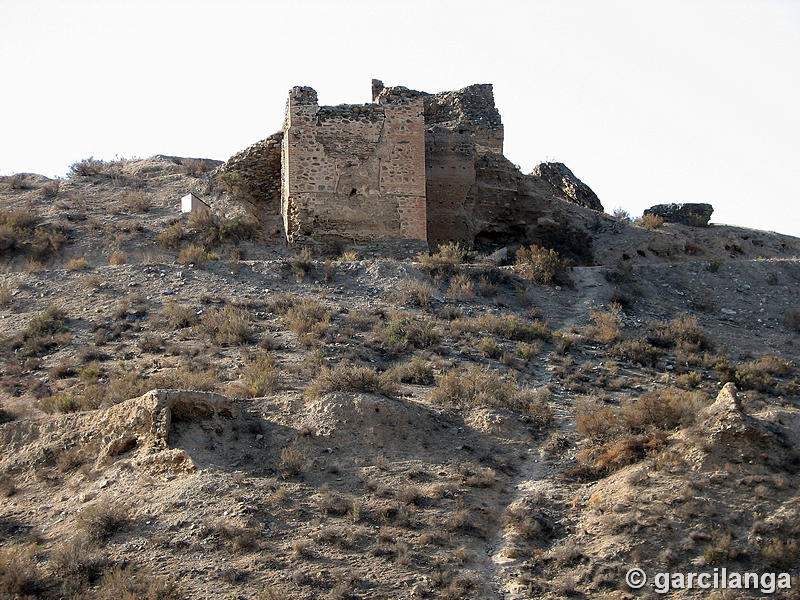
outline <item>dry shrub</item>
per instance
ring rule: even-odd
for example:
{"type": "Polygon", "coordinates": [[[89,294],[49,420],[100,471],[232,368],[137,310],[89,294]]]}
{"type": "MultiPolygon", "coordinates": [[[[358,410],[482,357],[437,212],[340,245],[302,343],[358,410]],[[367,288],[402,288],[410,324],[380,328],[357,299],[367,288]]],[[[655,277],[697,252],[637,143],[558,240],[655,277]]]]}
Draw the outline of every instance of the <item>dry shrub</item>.
{"type": "Polygon", "coordinates": [[[637,433],[654,428],[666,430],[670,430],[680,426],[684,427],[693,423],[698,412],[708,404],[702,393],[683,390],[676,388],[668,388],[661,391],[645,392],[637,399],[624,405],[622,409],[625,423],[631,432],[637,433]]]}
{"type": "Polygon", "coordinates": [[[664,352],[644,340],[625,340],[615,344],[610,350],[610,354],[614,357],[627,360],[645,366],[655,366],[658,359],[664,352]]]}
{"type": "Polygon", "coordinates": [[[71,271],[78,271],[87,269],[89,265],[87,258],[82,257],[70,259],[66,264],[66,268],[71,271]]]}
{"type": "Polygon", "coordinates": [[[538,398],[533,390],[520,388],[517,384],[489,367],[470,366],[455,369],[443,375],[428,397],[437,404],[452,405],[462,408],[479,407],[490,407],[510,409],[525,412],[540,427],[548,426],[552,419],[552,410],[538,398]]]}
{"type": "Polygon", "coordinates": [[[26,328],[12,340],[12,346],[20,352],[22,356],[34,356],[42,354],[48,349],[58,345],[65,345],[69,340],[66,324],[66,312],[58,306],[51,306],[45,310],[31,318],[26,328]]]}
{"type": "Polygon", "coordinates": [[[22,548],[9,546],[0,549],[0,597],[12,599],[21,598],[30,598],[41,590],[44,585],[44,579],[35,560],[35,545],[22,548]]]}
{"type": "Polygon", "coordinates": [[[774,386],[774,376],[785,376],[791,374],[793,370],[793,365],[791,361],[772,355],[764,355],[755,360],[743,363],[734,368],[732,374],[728,373],[723,379],[733,381],[739,389],[753,389],[761,391],[770,391],[774,386]]]}
{"type": "Polygon", "coordinates": [[[429,306],[435,292],[434,287],[428,282],[415,279],[406,279],[397,284],[394,294],[395,299],[402,304],[407,304],[415,306],[429,306]]]}
{"type": "Polygon", "coordinates": [[[201,246],[192,244],[180,251],[177,259],[177,263],[186,265],[193,264],[201,264],[206,260],[207,256],[205,249],[201,246]]]}
{"type": "Polygon", "coordinates": [[[525,361],[529,361],[540,354],[543,349],[543,344],[539,341],[534,342],[520,342],[517,344],[516,351],[519,356],[525,361]]]}
{"type": "Polygon", "coordinates": [[[107,540],[117,532],[127,527],[131,521],[126,508],[120,504],[101,502],[87,506],[79,512],[76,518],[76,527],[84,532],[91,539],[99,541],[107,540]]]}
{"type": "Polygon", "coordinates": [[[12,303],[13,297],[13,293],[11,288],[8,284],[4,283],[0,283],[0,306],[7,306],[12,303]]]}
{"type": "Polygon", "coordinates": [[[177,583],[166,577],[155,575],[144,569],[137,571],[131,564],[123,567],[117,567],[105,575],[99,582],[92,597],[97,600],[181,600],[187,596],[177,583]]]}
{"type": "Polygon", "coordinates": [[[69,177],[87,177],[105,174],[109,168],[109,163],[99,159],[94,159],[94,157],[90,157],[71,164],[69,170],[69,177]]]}
{"type": "Polygon", "coordinates": [[[468,276],[466,274],[460,273],[451,278],[446,296],[449,300],[467,302],[474,300],[475,296],[475,285],[472,279],[468,276]]]}
{"type": "Polygon", "coordinates": [[[317,507],[323,514],[328,515],[343,516],[347,514],[353,505],[353,501],[341,494],[331,491],[327,486],[323,486],[320,491],[319,498],[317,502],[317,507]]]}
{"type": "Polygon", "coordinates": [[[40,410],[47,413],[65,413],[74,412],[82,409],[80,399],[71,394],[65,393],[53,396],[48,396],[39,400],[37,405],[40,410]]]}
{"type": "Polygon", "coordinates": [[[211,310],[203,315],[200,322],[200,327],[209,339],[220,345],[237,345],[244,344],[252,338],[252,331],[249,316],[246,312],[231,305],[227,305],[223,308],[211,310]]]}
{"type": "Polygon", "coordinates": [[[611,344],[618,341],[622,336],[621,327],[622,323],[621,308],[619,305],[612,305],[608,311],[593,311],[589,314],[594,324],[589,329],[589,334],[594,341],[604,344],[611,344]]]}
{"type": "Polygon", "coordinates": [[[796,309],[790,309],[786,314],[783,319],[783,323],[786,327],[792,331],[796,332],[800,332],[800,310],[796,309]]]}
{"type": "Polygon", "coordinates": [[[124,207],[129,211],[135,213],[144,213],[149,211],[151,207],[151,200],[144,192],[139,190],[140,191],[131,191],[127,192],[123,195],[121,200],[124,207]]]}
{"type": "Polygon", "coordinates": [[[98,578],[107,561],[97,552],[97,541],[90,539],[86,534],[81,534],[61,543],[54,547],[49,557],[55,573],[68,589],[79,589],[98,578]]]}
{"type": "Polygon", "coordinates": [[[514,268],[523,278],[547,285],[552,284],[559,276],[563,274],[572,263],[569,259],[562,259],[556,250],[548,249],[536,245],[532,245],[527,248],[523,246],[517,251],[514,268]]]}
{"type": "Polygon", "coordinates": [[[424,253],[419,255],[419,259],[423,266],[432,272],[443,273],[453,273],[457,271],[466,258],[466,249],[462,247],[460,243],[448,242],[439,246],[435,253],[429,254],[424,253]]]}
{"type": "Polygon", "coordinates": [[[109,264],[114,265],[119,265],[126,264],[128,259],[127,254],[121,251],[117,251],[112,254],[109,259],[109,264]]]}
{"type": "Polygon", "coordinates": [[[537,505],[523,502],[518,502],[508,506],[502,516],[501,523],[505,529],[522,538],[527,539],[547,539],[553,531],[554,527],[552,522],[542,511],[537,505]]]}
{"type": "Polygon", "coordinates": [[[400,380],[401,382],[422,385],[428,385],[434,383],[434,378],[433,367],[430,361],[426,360],[418,356],[414,356],[411,360],[396,367],[391,370],[392,375],[400,380]]]}
{"type": "Polygon", "coordinates": [[[414,348],[422,349],[427,348],[439,343],[441,336],[439,332],[429,320],[418,318],[409,313],[405,313],[397,311],[390,314],[388,322],[383,326],[379,326],[374,329],[371,341],[372,344],[387,352],[398,353],[414,348]]]}
{"type": "Polygon", "coordinates": [[[618,436],[624,431],[625,427],[621,412],[618,408],[605,405],[600,401],[583,398],[576,402],[576,430],[582,436],[596,442],[601,442],[618,436]]]}
{"type": "Polygon", "coordinates": [[[495,359],[500,357],[502,353],[502,348],[493,338],[485,337],[477,341],[476,348],[486,357],[495,359]]]}
{"type": "Polygon", "coordinates": [[[302,281],[307,275],[313,265],[312,257],[310,249],[306,247],[302,249],[288,260],[289,266],[297,281],[302,281]]]}
{"type": "Polygon", "coordinates": [[[306,387],[305,394],[307,399],[314,400],[325,394],[334,392],[371,393],[379,394],[389,397],[394,397],[397,393],[397,385],[389,373],[379,373],[374,369],[362,367],[339,365],[332,369],[324,368],[321,373],[306,387]]]}
{"type": "Polygon", "coordinates": [[[164,338],[160,335],[151,333],[147,333],[142,335],[137,342],[139,349],[143,352],[157,354],[162,352],[164,348],[164,338]]]}
{"type": "Polygon", "coordinates": [[[469,462],[465,462],[458,465],[458,472],[461,477],[464,484],[471,487],[478,487],[485,488],[492,487],[496,480],[496,473],[493,469],[486,467],[479,467],[469,462]]]}
{"type": "Polygon", "coordinates": [[[159,246],[170,249],[177,249],[183,240],[187,237],[187,233],[183,226],[179,221],[171,225],[156,237],[156,241],[159,246]]]}
{"type": "Polygon", "coordinates": [[[326,306],[313,300],[307,299],[302,299],[297,301],[290,307],[286,311],[284,320],[289,328],[303,339],[308,340],[323,338],[331,319],[330,312],[326,306]]]}
{"type": "Polygon", "coordinates": [[[49,181],[43,185],[40,189],[43,198],[51,199],[57,196],[60,189],[60,181],[56,180],[52,180],[54,181],[49,181]]]}
{"type": "Polygon", "coordinates": [[[229,543],[233,550],[237,552],[252,552],[259,549],[259,533],[257,529],[247,527],[243,527],[229,522],[224,522],[220,521],[213,525],[211,531],[229,543]]]}
{"type": "Polygon", "coordinates": [[[667,322],[659,322],[651,325],[651,331],[647,338],[648,342],[658,347],[671,347],[676,346],[687,352],[697,352],[701,350],[711,348],[713,344],[700,326],[695,315],[681,315],[667,322]]]}
{"type": "Polygon", "coordinates": [[[707,398],[701,393],[671,387],[660,391],[645,392],[638,398],[617,407],[609,406],[595,400],[583,399],[576,403],[576,430],[582,436],[596,443],[600,443],[624,436],[655,430],[672,430],[678,427],[685,427],[693,423],[697,415],[707,404],[707,398]]]}
{"type": "Polygon", "coordinates": [[[538,319],[531,320],[518,317],[512,314],[507,314],[499,316],[487,313],[482,315],[475,321],[467,326],[474,331],[488,331],[509,340],[529,342],[536,340],[550,340],[552,333],[547,324],[538,319]]]}
{"type": "Polygon", "coordinates": [[[198,318],[195,310],[188,306],[179,304],[172,299],[162,310],[159,316],[159,320],[164,327],[173,330],[189,327],[197,324],[198,318]]]}
{"type": "Polygon", "coordinates": [[[250,355],[242,371],[242,376],[245,383],[245,390],[248,396],[253,397],[260,397],[270,393],[275,390],[278,378],[279,371],[272,357],[268,354],[250,355]]]}
{"type": "Polygon", "coordinates": [[[306,460],[305,454],[301,451],[293,447],[289,446],[281,449],[279,467],[280,471],[286,476],[296,477],[302,474],[305,468],[306,460]]]}
{"type": "Polygon", "coordinates": [[[794,566],[800,553],[800,543],[795,539],[787,538],[773,537],[764,542],[760,547],[761,556],[765,563],[771,567],[775,567],[786,568],[794,566]]]}
{"type": "Polygon", "coordinates": [[[638,226],[642,227],[649,230],[655,230],[661,227],[664,223],[664,219],[660,216],[650,213],[648,213],[634,220],[633,223],[638,226]]]}
{"type": "Polygon", "coordinates": [[[588,476],[597,476],[610,473],[641,460],[647,456],[658,452],[663,446],[666,435],[662,432],[654,432],[646,435],[635,435],[616,440],[610,441],[598,447],[589,448],[578,453],[577,458],[579,462],[589,468],[588,476]]]}

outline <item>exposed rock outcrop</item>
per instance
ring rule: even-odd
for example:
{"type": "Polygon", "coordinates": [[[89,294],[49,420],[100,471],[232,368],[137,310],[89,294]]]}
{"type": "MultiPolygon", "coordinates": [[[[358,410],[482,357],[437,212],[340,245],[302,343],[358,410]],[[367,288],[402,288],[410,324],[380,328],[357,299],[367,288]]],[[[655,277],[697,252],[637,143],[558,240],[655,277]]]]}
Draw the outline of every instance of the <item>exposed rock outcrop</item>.
{"type": "Polygon", "coordinates": [[[281,160],[281,142],[283,135],[281,131],[255,143],[231,157],[223,164],[218,167],[214,173],[217,177],[227,173],[234,185],[241,185],[243,189],[254,201],[267,204],[269,210],[276,214],[280,212],[281,160]]]}
{"type": "Polygon", "coordinates": [[[644,211],[644,215],[651,214],[661,217],[665,222],[676,223],[697,227],[706,227],[713,212],[712,205],[705,203],[672,203],[655,205],[644,211]]]}
{"type": "Polygon", "coordinates": [[[195,468],[192,459],[184,449],[172,447],[170,436],[174,423],[182,421],[216,421],[234,419],[240,413],[228,398],[214,393],[183,390],[157,389],[106,409],[45,417],[37,421],[14,421],[0,425],[0,442],[7,451],[5,458],[0,461],[0,467],[7,470],[32,468],[51,461],[53,456],[75,447],[92,459],[99,468],[110,463],[123,454],[135,463],[157,471],[191,471],[195,468]]]}
{"type": "Polygon", "coordinates": [[[570,202],[598,211],[603,211],[603,207],[599,199],[589,186],[576,177],[570,169],[560,162],[545,162],[536,166],[531,174],[548,182],[553,188],[554,195],[570,202]]]}

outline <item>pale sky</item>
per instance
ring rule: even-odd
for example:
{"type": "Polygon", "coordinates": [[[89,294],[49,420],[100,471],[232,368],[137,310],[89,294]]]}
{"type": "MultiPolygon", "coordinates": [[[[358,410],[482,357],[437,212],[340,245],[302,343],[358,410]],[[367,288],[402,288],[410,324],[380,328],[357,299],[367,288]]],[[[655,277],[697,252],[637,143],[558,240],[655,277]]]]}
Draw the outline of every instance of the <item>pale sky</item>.
{"type": "Polygon", "coordinates": [[[380,1],[328,1],[83,0],[2,0],[0,7],[0,115],[0,174],[31,172],[63,176],[71,163],[83,158],[143,157],[159,154],[223,159],[280,129],[288,88],[308,84],[318,91],[321,104],[369,102],[371,78],[432,92],[462,88],[471,83],[492,83],[505,128],[505,155],[527,172],[544,160],[562,161],[597,193],[608,212],[619,206],[638,216],[649,205],[667,202],[711,202],[715,208],[712,221],[800,235],[800,0],[674,0],[380,1]]]}

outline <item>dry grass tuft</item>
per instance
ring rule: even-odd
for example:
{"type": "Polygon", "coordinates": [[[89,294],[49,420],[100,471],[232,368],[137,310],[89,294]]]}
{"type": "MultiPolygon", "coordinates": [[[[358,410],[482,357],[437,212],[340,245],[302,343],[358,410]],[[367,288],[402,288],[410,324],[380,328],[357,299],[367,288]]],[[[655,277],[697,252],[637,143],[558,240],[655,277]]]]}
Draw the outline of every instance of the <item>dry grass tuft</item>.
{"type": "Polygon", "coordinates": [[[174,249],[179,248],[181,243],[188,235],[181,222],[176,222],[171,225],[164,231],[157,235],[156,240],[157,244],[163,248],[174,249]]]}
{"type": "Polygon", "coordinates": [[[415,356],[409,361],[395,367],[391,370],[391,374],[402,382],[423,385],[428,385],[434,382],[433,364],[419,356],[415,356]]]}
{"type": "Polygon", "coordinates": [[[109,259],[109,265],[119,265],[126,264],[128,259],[127,254],[121,251],[117,251],[112,254],[109,259]]]}
{"type": "Polygon", "coordinates": [[[649,214],[644,214],[643,216],[633,220],[634,224],[649,230],[655,230],[661,227],[664,223],[664,219],[660,216],[651,213],[649,214]]]}
{"type": "Polygon", "coordinates": [[[430,271],[444,274],[456,272],[464,261],[466,257],[467,253],[466,249],[459,243],[448,242],[439,246],[435,253],[427,254],[424,253],[419,256],[420,263],[430,271]]]}
{"type": "Polygon", "coordinates": [[[315,400],[325,394],[334,392],[371,393],[379,394],[389,397],[395,397],[398,391],[397,386],[390,373],[379,373],[375,370],[370,368],[339,365],[332,369],[326,368],[306,387],[305,395],[308,400],[315,400]]]}
{"type": "Polygon", "coordinates": [[[71,259],[66,263],[66,268],[71,271],[79,271],[87,269],[89,266],[87,259],[82,257],[71,259]]]}
{"type": "Polygon", "coordinates": [[[594,324],[589,329],[589,335],[596,342],[604,344],[611,344],[617,342],[622,336],[621,328],[622,324],[621,306],[612,304],[608,311],[593,311],[589,314],[594,324]]]}
{"type": "Polygon", "coordinates": [[[430,305],[435,291],[434,287],[428,282],[415,279],[406,279],[398,283],[394,295],[395,299],[400,303],[410,305],[422,307],[430,305]]]}
{"type": "Polygon", "coordinates": [[[204,247],[192,244],[180,251],[177,259],[177,263],[186,265],[193,264],[200,265],[207,259],[207,254],[204,247]]]}
{"type": "Polygon", "coordinates": [[[119,504],[103,503],[97,503],[88,506],[79,512],[76,518],[76,527],[85,532],[90,539],[101,541],[106,540],[129,525],[131,521],[126,508],[119,504]]]}
{"type": "Polygon", "coordinates": [[[279,371],[272,357],[268,354],[250,355],[242,371],[242,377],[244,381],[246,394],[250,397],[261,397],[270,393],[275,390],[279,375],[279,371]]]}
{"type": "Polygon", "coordinates": [[[385,325],[376,327],[373,331],[372,344],[387,352],[398,353],[414,348],[422,349],[431,347],[439,343],[441,336],[439,332],[429,320],[416,317],[412,314],[397,311],[390,314],[388,321],[385,325]]]}
{"type": "Polygon", "coordinates": [[[452,405],[462,408],[481,407],[505,408],[522,412],[539,428],[546,428],[552,421],[552,409],[538,397],[534,390],[520,388],[517,384],[489,367],[469,366],[455,369],[443,375],[430,394],[429,399],[437,404],[452,405]]]}
{"type": "Polygon", "coordinates": [[[451,278],[446,296],[449,300],[464,302],[469,302],[474,300],[476,294],[474,281],[466,274],[460,273],[451,278]]]}
{"type": "Polygon", "coordinates": [[[200,322],[200,328],[211,340],[220,345],[239,345],[247,343],[253,337],[248,313],[231,305],[227,305],[223,308],[211,310],[203,315],[200,322]]]}
{"type": "Polygon", "coordinates": [[[536,245],[532,245],[527,248],[523,246],[517,251],[514,269],[524,278],[540,284],[548,285],[553,283],[557,278],[563,274],[572,263],[569,259],[562,259],[554,249],[547,249],[536,245]]]}

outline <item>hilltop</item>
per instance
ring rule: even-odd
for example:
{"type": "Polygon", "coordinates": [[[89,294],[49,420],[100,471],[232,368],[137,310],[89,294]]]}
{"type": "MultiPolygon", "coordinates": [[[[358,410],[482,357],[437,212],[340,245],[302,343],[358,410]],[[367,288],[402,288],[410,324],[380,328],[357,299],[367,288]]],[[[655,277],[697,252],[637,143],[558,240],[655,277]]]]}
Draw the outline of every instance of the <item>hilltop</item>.
{"type": "MultiPolygon", "coordinates": [[[[550,201],[585,233],[562,238],[556,253],[520,241],[480,238],[472,245],[443,242],[419,253],[358,241],[289,246],[273,211],[216,161],[158,156],[110,163],[82,160],[64,181],[27,174],[0,179],[0,359],[1,535],[0,596],[56,598],[275,598],[654,598],[653,591],[633,592],[623,582],[626,569],[685,570],[725,566],[731,570],[781,571],[796,568],[800,413],[797,350],[800,332],[800,239],[728,225],[697,227],[650,218],[634,221],[562,200],[550,201]],[[181,215],[179,198],[193,191],[211,210],[181,215]]],[[[707,597],[697,589],[676,597],[707,597]]]]}

